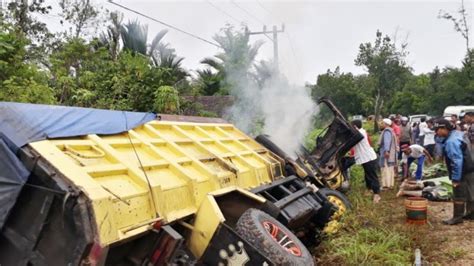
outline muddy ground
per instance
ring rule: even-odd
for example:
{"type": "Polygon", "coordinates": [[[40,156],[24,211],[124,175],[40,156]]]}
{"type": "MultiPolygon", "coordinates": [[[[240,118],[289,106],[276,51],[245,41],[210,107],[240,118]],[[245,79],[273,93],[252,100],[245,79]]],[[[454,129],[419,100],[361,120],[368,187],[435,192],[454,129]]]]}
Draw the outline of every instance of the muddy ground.
{"type": "MultiPolygon", "coordinates": [[[[414,231],[419,233],[414,234],[418,239],[414,240],[419,244],[425,265],[474,265],[474,221],[466,220],[461,224],[453,226],[444,225],[441,221],[452,217],[452,203],[448,202],[430,202],[428,206],[428,221],[427,225],[405,225],[412,227],[414,231]]],[[[385,194],[383,205],[393,210],[393,221],[400,224],[406,224],[405,220],[404,197],[398,198],[389,192],[385,194]]]]}

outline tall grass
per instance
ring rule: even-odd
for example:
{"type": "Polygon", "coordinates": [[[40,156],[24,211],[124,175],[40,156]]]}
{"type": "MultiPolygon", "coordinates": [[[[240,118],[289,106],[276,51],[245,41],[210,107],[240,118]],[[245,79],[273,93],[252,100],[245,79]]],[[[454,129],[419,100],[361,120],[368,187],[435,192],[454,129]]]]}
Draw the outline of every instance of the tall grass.
{"type": "Polygon", "coordinates": [[[343,221],[343,226],[340,232],[334,235],[328,236],[326,240],[317,248],[316,253],[319,261],[323,264],[354,265],[407,265],[413,262],[413,250],[420,245],[419,240],[416,236],[419,232],[417,228],[404,224],[404,207],[397,205],[399,203],[393,202],[395,192],[387,192],[382,194],[382,201],[378,204],[373,204],[371,195],[365,195],[366,190],[363,178],[363,171],[361,167],[355,166],[352,170],[351,190],[348,195],[354,209],[346,215],[343,221]]]}

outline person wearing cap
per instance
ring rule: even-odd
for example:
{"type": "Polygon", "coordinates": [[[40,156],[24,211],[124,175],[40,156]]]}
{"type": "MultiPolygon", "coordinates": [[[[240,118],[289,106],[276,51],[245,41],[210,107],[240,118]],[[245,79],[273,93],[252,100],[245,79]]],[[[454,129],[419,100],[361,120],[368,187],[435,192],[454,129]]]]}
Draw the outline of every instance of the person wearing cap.
{"type": "Polygon", "coordinates": [[[378,179],[377,170],[377,156],[374,150],[370,145],[369,138],[367,132],[363,129],[361,120],[354,120],[350,123],[365,137],[354,146],[354,156],[356,164],[363,166],[364,172],[364,176],[367,188],[373,191],[373,202],[377,203],[381,200],[380,193],[380,184],[378,179]]]}
{"type": "Polygon", "coordinates": [[[417,163],[417,168],[415,176],[416,181],[421,181],[422,177],[423,169],[425,158],[427,158],[429,162],[432,162],[433,160],[429,152],[423,147],[417,144],[412,144],[414,145],[403,145],[402,149],[404,156],[403,160],[406,161],[406,171],[404,171],[405,178],[409,178],[409,172],[410,166],[416,159],[417,163]]]}
{"type": "Polygon", "coordinates": [[[390,119],[384,118],[381,124],[382,133],[379,141],[380,153],[379,165],[381,169],[382,183],[382,188],[387,188],[391,189],[394,185],[394,175],[395,177],[394,167],[397,163],[397,143],[395,134],[391,128],[392,122],[390,119]]]}
{"type": "Polygon", "coordinates": [[[434,127],[437,136],[444,138],[444,153],[450,179],[451,179],[453,187],[453,217],[442,222],[448,225],[455,225],[463,222],[463,219],[474,219],[474,154],[473,156],[474,150],[471,144],[463,132],[456,130],[451,121],[444,119],[439,119],[435,121],[434,127]]]}

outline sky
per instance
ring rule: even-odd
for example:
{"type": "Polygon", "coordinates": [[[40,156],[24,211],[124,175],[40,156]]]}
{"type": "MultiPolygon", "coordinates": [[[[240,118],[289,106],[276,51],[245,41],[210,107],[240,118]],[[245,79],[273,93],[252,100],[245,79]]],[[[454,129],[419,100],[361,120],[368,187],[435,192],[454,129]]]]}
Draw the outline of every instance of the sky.
{"type": "MultiPolygon", "coordinates": [[[[261,31],[264,24],[270,29],[276,24],[280,30],[281,24],[285,25],[284,33],[278,34],[280,69],[295,84],[315,83],[317,75],[339,66],[343,72],[364,73],[365,69],[354,64],[360,43],[373,41],[377,30],[396,38],[397,43],[408,42],[408,63],[416,73],[427,73],[437,66],[441,68],[448,66],[459,67],[466,51],[464,39],[455,31],[451,22],[438,18],[439,11],[443,10],[454,13],[459,9],[460,1],[400,1],[390,0],[368,1],[318,1],[265,1],[197,0],[193,1],[127,0],[113,0],[115,2],[172,25],[209,41],[228,23],[238,27],[243,23],[247,25],[251,31],[261,31]]],[[[205,67],[199,62],[204,58],[217,54],[220,49],[207,43],[174,30],[170,29],[164,40],[170,43],[180,57],[184,57],[183,66],[191,71],[205,67]]],[[[112,11],[118,10],[124,14],[124,22],[137,19],[144,24],[148,24],[150,39],[157,33],[167,27],[111,4],[104,0],[95,0],[95,4],[112,11]]],[[[273,59],[273,46],[271,41],[262,35],[253,35],[250,42],[265,41],[258,56],[258,60],[273,59]]],[[[56,7],[51,14],[44,19],[54,28],[59,28],[59,17],[55,15],[59,11],[56,7]]],[[[464,0],[469,14],[469,23],[472,29],[474,0],[464,0]]],[[[45,0],[54,4],[58,0],[45,0]]],[[[471,31],[470,36],[474,43],[474,36],[471,31]]]]}

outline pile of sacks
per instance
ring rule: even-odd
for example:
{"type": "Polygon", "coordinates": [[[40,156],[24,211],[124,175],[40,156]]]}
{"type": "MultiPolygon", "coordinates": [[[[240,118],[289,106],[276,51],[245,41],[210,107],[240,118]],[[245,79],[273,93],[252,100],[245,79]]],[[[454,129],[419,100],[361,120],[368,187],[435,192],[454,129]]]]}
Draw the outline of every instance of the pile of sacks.
{"type": "MultiPolygon", "coordinates": [[[[451,199],[452,195],[452,184],[447,175],[447,170],[445,164],[438,163],[425,168],[423,172],[423,181],[414,181],[404,180],[400,187],[397,197],[404,196],[415,196],[422,197],[426,198],[431,201],[443,201],[451,199]]],[[[411,168],[410,171],[416,171],[416,165],[415,169],[411,168]]]]}

